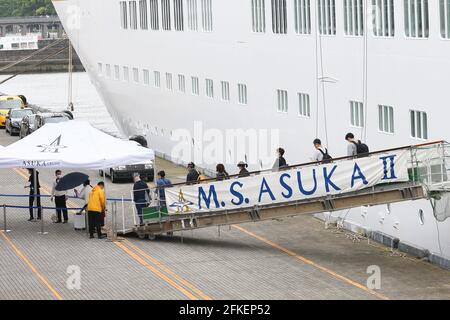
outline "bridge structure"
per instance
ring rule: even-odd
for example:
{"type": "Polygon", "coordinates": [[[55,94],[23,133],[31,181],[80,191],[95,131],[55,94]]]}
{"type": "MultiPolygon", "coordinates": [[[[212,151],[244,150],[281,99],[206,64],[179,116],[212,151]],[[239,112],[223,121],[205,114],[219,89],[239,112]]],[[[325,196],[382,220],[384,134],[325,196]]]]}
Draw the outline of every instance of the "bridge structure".
{"type": "MultiPolygon", "coordinates": [[[[141,225],[137,224],[130,228],[112,228],[119,234],[135,233],[141,238],[154,239],[156,235],[187,230],[192,230],[206,227],[230,225],[276,219],[301,215],[337,211],[366,206],[374,206],[399,202],[426,199],[430,200],[435,210],[435,217],[438,221],[442,221],[450,217],[450,144],[444,141],[437,142],[380,151],[368,154],[367,157],[378,158],[384,154],[401,151],[406,152],[408,158],[405,165],[408,173],[407,181],[388,183],[382,183],[358,190],[346,193],[331,194],[285,202],[275,202],[268,204],[212,211],[204,210],[191,210],[175,214],[168,214],[162,210],[159,202],[156,215],[141,225]]],[[[346,157],[332,160],[334,164],[345,164],[345,162],[354,161],[354,157],[346,157]]],[[[296,170],[313,166],[320,166],[320,163],[308,163],[290,167],[296,170]]],[[[190,187],[186,184],[171,185],[165,189],[190,187]]],[[[268,172],[255,172],[253,176],[268,174],[268,172]]],[[[159,196],[159,190],[155,189],[154,195],[159,196]]],[[[120,218],[115,220],[120,224],[120,218]]],[[[130,220],[122,217],[123,221],[130,220]]],[[[132,214],[136,217],[136,213],[132,214]]]]}
{"type": "Polygon", "coordinates": [[[54,38],[62,38],[64,34],[64,30],[62,25],[58,16],[38,16],[36,17],[8,17],[0,18],[0,37],[3,37],[9,34],[18,34],[25,35],[31,33],[40,33],[43,39],[54,38]]]}

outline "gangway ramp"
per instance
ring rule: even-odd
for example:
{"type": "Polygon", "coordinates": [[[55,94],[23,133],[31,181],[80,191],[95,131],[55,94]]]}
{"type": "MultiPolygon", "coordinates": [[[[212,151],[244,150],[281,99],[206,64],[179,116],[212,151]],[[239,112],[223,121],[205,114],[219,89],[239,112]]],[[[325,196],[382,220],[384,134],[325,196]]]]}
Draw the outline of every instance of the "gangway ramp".
{"type": "MultiPolygon", "coordinates": [[[[158,210],[158,216],[148,220],[142,225],[123,231],[123,233],[134,232],[141,238],[148,236],[153,239],[155,235],[215,226],[219,226],[261,221],[293,216],[343,210],[365,206],[371,206],[424,199],[439,199],[441,194],[450,192],[448,158],[450,158],[450,147],[448,143],[440,141],[432,143],[374,152],[362,158],[339,158],[328,164],[310,163],[284,168],[278,172],[268,171],[255,173],[247,179],[252,186],[246,189],[244,180],[233,177],[224,181],[209,181],[195,185],[179,184],[166,188],[168,215],[164,214],[165,210],[158,210]],[[289,192],[294,193],[286,181],[298,172],[297,177],[305,174],[303,181],[305,185],[292,200],[286,199],[289,192]],[[233,194],[235,199],[223,201],[228,195],[223,193],[237,185],[243,187],[233,194]],[[270,187],[270,182],[283,180],[282,187],[279,192],[283,197],[275,197],[277,185],[270,187]],[[235,208],[228,207],[227,203],[240,198],[243,205],[235,208]],[[245,193],[254,193],[255,186],[261,185],[258,196],[243,198],[245,193]],[[171,200],[178,194],[183,196],[182,203],[171,200]],[[315,185],[316,195],[311,193],[311,183],[315,185]],[[308,172],[313,174],[311,180],[306,178],[308,172]],[[321,190],[321,183],[326,185],[321,190]],[[259,183],[255,183],[252,179],[256,179],[259,183]]],[[[157,189],[154,194],[159,194],[157,189]]]]}

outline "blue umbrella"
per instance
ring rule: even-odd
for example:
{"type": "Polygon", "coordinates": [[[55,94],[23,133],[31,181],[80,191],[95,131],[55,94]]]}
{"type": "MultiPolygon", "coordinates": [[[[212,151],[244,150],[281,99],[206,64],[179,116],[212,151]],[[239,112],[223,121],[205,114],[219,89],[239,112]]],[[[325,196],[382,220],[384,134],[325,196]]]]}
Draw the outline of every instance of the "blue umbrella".
{"type": "Polygon", "coordinates": [[[89,179],[89,176],[83,173],[78,172],[74,172],[66,175],[60,179],[55,189],[58,191],[64,191],[69,190],[81,185],[82,184],[89,179]]]}

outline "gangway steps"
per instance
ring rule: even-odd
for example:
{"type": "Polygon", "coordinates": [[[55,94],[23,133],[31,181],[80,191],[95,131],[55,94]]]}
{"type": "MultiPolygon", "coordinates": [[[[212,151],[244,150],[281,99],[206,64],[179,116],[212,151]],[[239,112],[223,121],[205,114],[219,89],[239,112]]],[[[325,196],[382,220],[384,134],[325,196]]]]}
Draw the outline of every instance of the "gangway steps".
{"type": "Polygon", "coordinates": [[[307,214],[312,214],[342,210],[365,206],[372,206],[407,201],[423,199],[427,197],[427,193],[423,186],[412,183],[398,183],[396,184],[382,185],[356,192],[344,194],[280,204],[274,204],[249,208],[209,212],[201,212],[178,214],[149,221],[143,226],[138,226],[127,231],[136,233],[141,237],[148,235],[155,235],[215,226],[229,225],[255,221],[260,221],[307,214]]]}

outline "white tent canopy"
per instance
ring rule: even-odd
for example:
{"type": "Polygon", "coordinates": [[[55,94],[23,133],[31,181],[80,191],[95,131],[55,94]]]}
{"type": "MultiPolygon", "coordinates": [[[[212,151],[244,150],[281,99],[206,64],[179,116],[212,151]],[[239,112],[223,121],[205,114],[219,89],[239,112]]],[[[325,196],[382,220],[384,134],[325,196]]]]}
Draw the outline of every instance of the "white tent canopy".
{"type": "Polygon", "coordinates": [[[15,143],[1,149],[0,158],[0,168],[60,168],[83,169],[102,169],[122,165],[129,165],[142,163],[154,160],[155,156],[153,150],[141,146],[135,142],[116,138],[94,128],[88,122],[70,121],[61,123],[47,124],[27,137],[15,143]]]}

